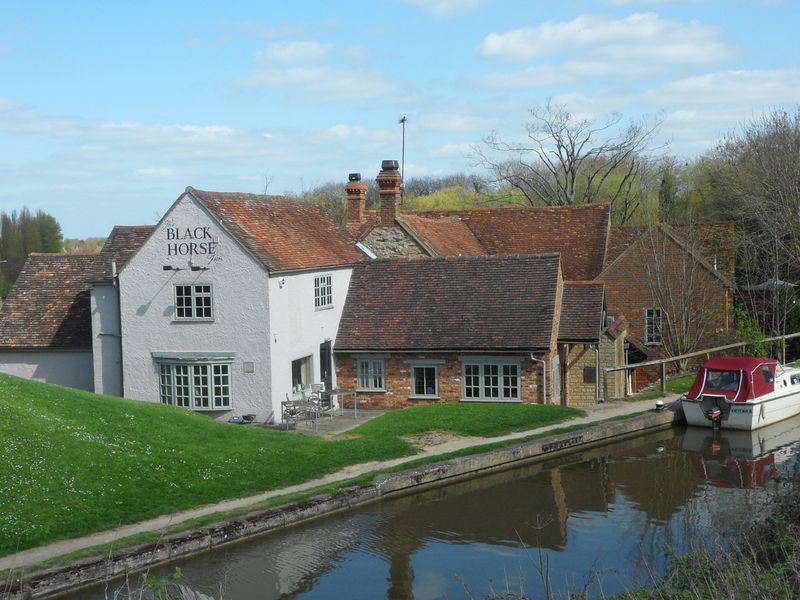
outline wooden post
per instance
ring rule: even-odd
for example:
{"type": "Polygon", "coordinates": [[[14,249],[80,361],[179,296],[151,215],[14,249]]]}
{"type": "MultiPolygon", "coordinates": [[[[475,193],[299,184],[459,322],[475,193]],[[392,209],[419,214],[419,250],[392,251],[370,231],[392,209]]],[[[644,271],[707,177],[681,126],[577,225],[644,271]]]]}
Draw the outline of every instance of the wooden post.
{"type": "Polygon", "coordinates": [[[660,365],[660,377],[661,375],[660,389],[662,394],[665,393],[666,387],[665,389],[666,368],[666,364],[667,363],[663,362],[660,365]]]}

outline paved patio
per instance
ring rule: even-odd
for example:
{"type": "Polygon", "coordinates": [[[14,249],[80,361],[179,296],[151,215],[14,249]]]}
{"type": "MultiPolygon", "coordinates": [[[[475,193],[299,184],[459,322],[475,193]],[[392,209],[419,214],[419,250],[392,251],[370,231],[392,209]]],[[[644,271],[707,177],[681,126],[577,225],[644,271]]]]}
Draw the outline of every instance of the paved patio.
{"type": "Polygon", "coordinates": [[[343,433],[356,427],[385,413],[385,411],[359,409],[355,411],[352,409],[338,409],[333,416],[323,416],[315,421],[300,421],[290,427],[298,433],[324,436],[337,435],[343,433]]]}

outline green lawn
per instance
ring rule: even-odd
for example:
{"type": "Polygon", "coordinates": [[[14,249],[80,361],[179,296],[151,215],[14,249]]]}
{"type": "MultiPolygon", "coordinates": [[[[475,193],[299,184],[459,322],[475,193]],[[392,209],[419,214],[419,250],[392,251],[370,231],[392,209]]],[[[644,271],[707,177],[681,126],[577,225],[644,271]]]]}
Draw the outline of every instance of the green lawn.
{"type": "Polygon", "coordinates": [[[0,555],[71,537],[75,537],[191,507],[300,483],[357,463],[415,454],[415,448],[399,436],[441,429],[464,435],[489,436],[560,422],[581,412],[556,406],[459,404],[424,406],[389,413],[354,430],[357,435],[334,441],[299,434],[217,422],[183,409],[102,396],[0,375],[0,555]]]}
{"type": "MultiPolygon", "coordinates": [[[[695,374],[692,373],[679,377],[668,379],[665,386],[667,392],[671,394],[683,394],[689,391],[695,379],[695,374]]],[[[657,381],[655,389],[646,391],[629,397],[629,400],[639,400],[656,399],[663,396],[660,390],[660,385],[657,381]]]]}

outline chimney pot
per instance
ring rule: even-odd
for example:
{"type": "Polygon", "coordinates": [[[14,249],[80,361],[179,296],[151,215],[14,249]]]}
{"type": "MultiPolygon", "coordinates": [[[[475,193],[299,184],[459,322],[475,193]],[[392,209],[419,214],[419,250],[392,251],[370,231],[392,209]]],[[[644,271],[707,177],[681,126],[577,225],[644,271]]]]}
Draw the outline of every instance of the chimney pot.
{"type": "Polygon", "coordinates": [[[345,188],[347,196],[347,211],[346,226],[349,233],[354,236],[358,236],[365,217],[365,207],[367,191],[367,185],[361,181],[361,177],[360,173],[350,173],[348,176],[348,182],[345,188]]]}
{"type": "Polygon", "coordinates": [[[376,180],[378,184],[381,203],[380,217],[382,227],[393,227],[397,214],[398,206],[401,199],[402,191],[402,177],[399,171],[399,164],[397,160],[383,160],[381,165],[382,169],[378,175],[376,180]]]}

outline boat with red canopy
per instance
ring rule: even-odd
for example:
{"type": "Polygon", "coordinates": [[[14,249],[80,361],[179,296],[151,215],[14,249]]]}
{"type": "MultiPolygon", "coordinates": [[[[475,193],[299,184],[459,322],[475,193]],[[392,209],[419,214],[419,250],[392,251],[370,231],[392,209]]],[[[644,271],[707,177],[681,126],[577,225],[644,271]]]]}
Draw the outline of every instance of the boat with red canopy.
{"type": "Polygon", "coordinates": [[[680,399],[686,420],[689,425],[732,429],[752,430],[800,414],[800,369],[781,365],[776,359],[748,357],[724,356],[708,359],[700,369],[691,390],[680,399]]]}

